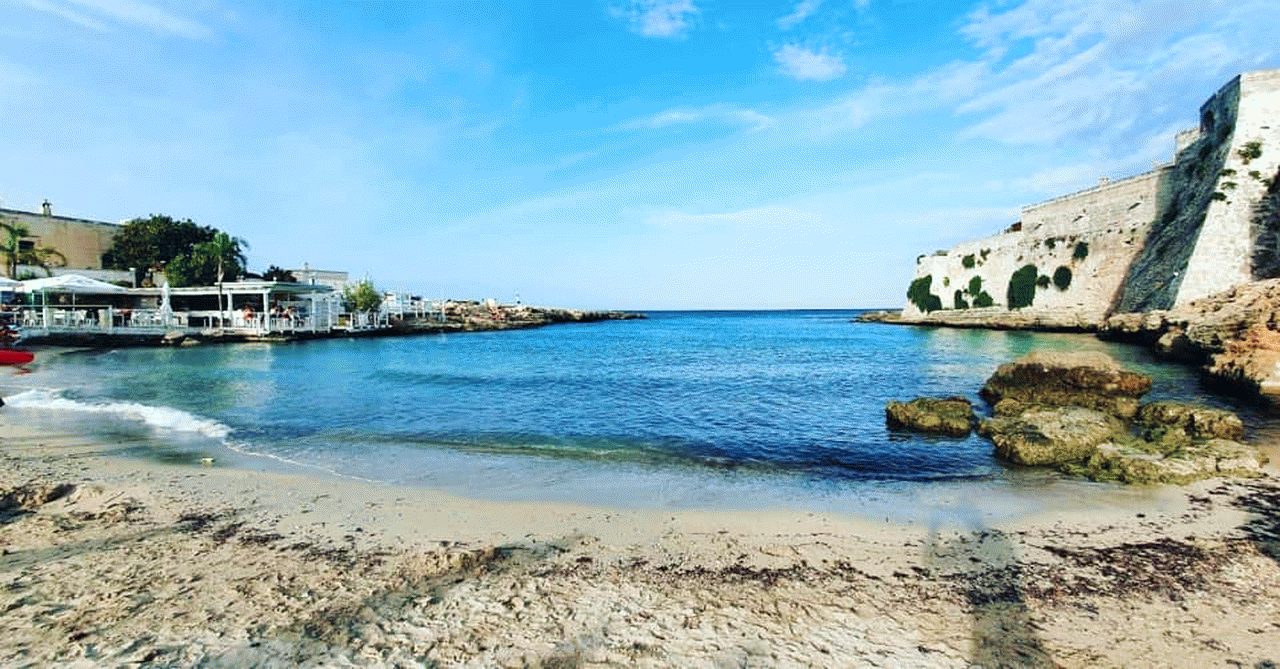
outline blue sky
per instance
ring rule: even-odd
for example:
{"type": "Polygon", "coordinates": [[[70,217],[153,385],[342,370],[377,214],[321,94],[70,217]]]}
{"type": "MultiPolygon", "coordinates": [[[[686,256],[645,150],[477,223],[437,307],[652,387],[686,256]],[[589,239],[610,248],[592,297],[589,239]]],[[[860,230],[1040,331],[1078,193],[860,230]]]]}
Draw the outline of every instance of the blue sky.
{"type": "Polygon", "coordinates": [[[1280,67],[1280,4],[1272,0],[1045,0],[970,2],[910,0],[585,0],[581,2],[249,2],[214,0],[0,0],[0,198],[6,207],[33,209],[47,196],[59,213],[112,220],[159,212],[196,219],[250,240],[251,266],[309,264],[371,275],[380,286],[458,297],[493,297],[567,306],[637,308],[769,308],[901,305],[916,256],[1006,227],[1024,204],[1144,169],[1171,156],[1174,131],[1194,125],[1199,104],[1238,71],[1280,67]]]}

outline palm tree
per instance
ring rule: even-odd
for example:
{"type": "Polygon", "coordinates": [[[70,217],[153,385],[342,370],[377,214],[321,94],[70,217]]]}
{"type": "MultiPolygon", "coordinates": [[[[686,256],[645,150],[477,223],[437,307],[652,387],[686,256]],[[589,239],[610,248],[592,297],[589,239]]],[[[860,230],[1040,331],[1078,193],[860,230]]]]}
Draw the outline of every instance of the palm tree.
{"type": "MultiPolygon", "coordinates": [[[[247,257],[243,250],[248,249],[248,244],[244,239],[232,237],[224,232],[219,232],[208,242],[204,242],[198,246],[198,253],[216,260],[216,275],[218,290],[219,310],[224,311],[222,288],[228,269],[232,270],[233,278],[237,278],[247,264],[247,257]]],[[[225,312],[220,315],[220,319],[225,320],[225,312]]],[[[225,309],[229,310],[231,305],[227,305],[225,309]]]]}
{"type": "Polygon", "coordinates": [[[0,220],[0,233],[3,233],[3,240],[0,240],[0,254],[3,258],[6,272],[9,277],[16,279],[19,265],[39,266],[48,275],[51,267],[66,265],[66,257],[56,249],[42,246],[23,247],[22,243],[24,239],[30,236],[30,230],[26,225],[13,219],[0,220]]]}

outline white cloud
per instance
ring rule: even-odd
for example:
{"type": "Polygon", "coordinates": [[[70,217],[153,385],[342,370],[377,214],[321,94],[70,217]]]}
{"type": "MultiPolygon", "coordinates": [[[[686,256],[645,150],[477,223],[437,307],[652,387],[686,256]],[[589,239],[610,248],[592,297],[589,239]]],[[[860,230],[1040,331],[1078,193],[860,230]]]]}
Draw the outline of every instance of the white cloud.
{"type": "Polygon", "coordinates": [[[212,33],[207,27],[193,20],[182,17],[158,6],[137,0],[18,0],[27,7],[57,17],[81,27],[99,32],[108,32],[115,27],[126,26],[139,27],[157,34],[200,40],[210,39],[212,33]]]}
{"type": "Polygon", "coordinates": [[[776,49],[773,54],[780,71],[787,76],[797,80],[827,81],[843,76],[847,68],[842,58],[838,55],[815,51],[792,44],[788,44],[776,49]]]}
{"type": "Polygon", "coordinates": [[[824,0],[799,0],[794,7],[791,13],[778,19],[777,22],[778,27],[783,30],[789,30],[804,21],[819,9],[824,0]]]}
{"type": "Polygon", "coordinates": [[[741,125],[753,131],[763,130],[774,125],[774,119],[755,110],[726,104],[717,104],[698,108],[685,107],[669,109],[650,116],[626,122],[620,127],[627,130],[646,129],[659,129],[673,126],[703,123],[713,123],[741,125]]]}
{"type": "Polygon", "coordinates": [[[676,38],[684,36],[689,28],[690,19],[699,12],[693,0],[632,0],[626,7],[613,7],[612,14],[627,21],[632,32],[648,37],[669,38],[676,38]]]}

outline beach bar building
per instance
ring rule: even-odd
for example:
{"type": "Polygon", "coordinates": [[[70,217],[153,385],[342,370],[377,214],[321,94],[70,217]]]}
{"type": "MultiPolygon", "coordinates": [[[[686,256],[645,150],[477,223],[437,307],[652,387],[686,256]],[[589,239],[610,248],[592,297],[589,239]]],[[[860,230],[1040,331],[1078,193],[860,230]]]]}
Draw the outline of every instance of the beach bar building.
{"type": "Polygon", "coordinates": [[[125,337],[165,336],[169,334],[239,336],[248,339],[316,335],[369,330],[389,326],[385,313],[348,313],[341,295],[327,285],[255,280],[228,282],[217,286],[140,288],[127,288],[75,275],[66,275],[24,282],[14,288],[20,302],[5,308],[8,319],[21,329],[26,339],[103,335],[125,337]]]}

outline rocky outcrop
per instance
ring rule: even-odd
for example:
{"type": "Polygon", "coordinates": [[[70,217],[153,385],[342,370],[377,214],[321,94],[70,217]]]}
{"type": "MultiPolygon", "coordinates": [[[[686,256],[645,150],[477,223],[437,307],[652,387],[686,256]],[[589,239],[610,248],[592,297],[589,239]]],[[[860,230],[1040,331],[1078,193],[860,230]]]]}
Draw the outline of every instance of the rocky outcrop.
{"type": "Polygon", "coordinates": [[[1160,430],[1166,432],[1176,430],[1194,440],[1223,439],[1235,441],[1244,438],[1244,424],[1237,415],[1229,411],[1170,401],[1160,401],[1141,406],[1136,419],[1137,425],[1148,430],[1160,430]]]}
{"type": "Polygon", "coordinates": [[[1060,465],[1084,461],[1094,455],[1098,447],[1112,439],[1123,427],[1119,420],[1107,413],[1087,408],[1070,406],[1047,409],[1032,409],[1015,416],[997,417],[982,423],[979,432],[992,440],[999,456],[1013,463],[1024,465],[1060,465]]]}
{"type": "Polygon", "coordinates": [[[886,407],[886,422],[890,428],[901,429],[959,437],[967,436],[971,432],[976,420],[972,405],[967,399],[960,397],[948,397],[946,398],[920,398],[905,402],[889,402],[886,407]]]}
{"type": "Polygon", "coordinates": [[[1140,485],[1159,484],[1183,484],[1214,477],[1259,477],[1266,460],[1255,448],[1230,440],[1214,439],[1203,443],[1180,448],[1170,453],[1163,453],[1157,448],[1145,448],[1141,445],[1109,443],[1100,445],[1084,464],[1066,467],[1067,471],[1084,475],[1095,480],[1111,480],[1140,485]]]}
{"type": "Polygon", "coordinates": [[[1251,392],[1280,398],[1280,278],[1249,283],[1194,302],[1172,311],[1158,311],[1140,314],[1118,314],[1107,319],[1099,333],[1103,338],[1139,342],[1153,347],[1160,354],[1170,358],[1203,365],[1203,370],[1210,378],[1251,392]]]}
{"type": "Polygon", "coordinates": [[[993,405],[997,415],[1013,416],[1034,407],[1084,407],[1126,419],[1132,418],[1138,412],[1139,398],[1151,389],[1150,377],[1122,369],[1113,359],[1103,353],[1091,352],[1037,352],[999,367],[981,390],[982,397],[993,405]]]}
{"type": "Polygon", "coordinates": [[[983,388],[983,396],[994,404],[995,418],[980,423],[979,433],[991,439],[1000,458],[1022,465],[1049,465],[1089,478],[1137,484],[1184,483],[1219,476],[1258,476],[1266,459],[1256,450],[1238,441],[1244,437],[1244,424],[1233,412],[1177,402],[1160,401],[1138,406],[1138,400],[1151,386],[1150,378],[1125,370],[1109,357],[1099,353],[1040,353],[1000,367],[983,388]]]}

